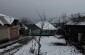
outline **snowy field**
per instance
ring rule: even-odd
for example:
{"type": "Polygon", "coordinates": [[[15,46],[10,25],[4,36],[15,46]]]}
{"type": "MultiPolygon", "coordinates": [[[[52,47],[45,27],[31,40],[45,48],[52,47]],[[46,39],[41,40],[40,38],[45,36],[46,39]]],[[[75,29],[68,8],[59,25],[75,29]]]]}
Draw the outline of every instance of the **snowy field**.
{"type": "Polygon", "coordinates": [[[15,52],[19,50],[17,49],[20,49],[20,45],[22,44],[16,43],[10,46],[8,46],[5,48],[0,49],[0,55],[11,55],[15,52]]]}
{"type": "MultiPolygon", "coordinates": [[[[82,55],[82,54],[78,52],[75,48],[76,47],[70,46],[65,46],[53,45],[51,44],[56,42],[59,43],[65,43],[65,40],[63,39],[58,39],[52,36],[47,37],[43,36],[42,35],[41,42],[41,51],[43,54],[44,55],[82,55]]],[[[31,40],[33,41],[29,41],[31,42],[29,43],[28,44],[23,46],[20,50],[15,53],[14,55],[34,55],[36,54],[32,54],[30,51],[30,49],[33,45],[33,48],[37,49],[37,45],[38,46],[36,41],[35,40],[31,40]]],[[[38,37],[37,36],[37,38],[38,38],[38,37]]]]}

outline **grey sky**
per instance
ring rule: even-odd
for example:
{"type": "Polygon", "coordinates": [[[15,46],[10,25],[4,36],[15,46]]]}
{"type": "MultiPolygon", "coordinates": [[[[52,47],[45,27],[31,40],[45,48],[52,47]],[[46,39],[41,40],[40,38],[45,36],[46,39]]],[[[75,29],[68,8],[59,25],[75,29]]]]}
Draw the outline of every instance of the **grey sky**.
{"type": "Polygon", "coordinates": [[[63,13],[67,13],[65,14],[69,15],[73,13],[84,13],[85,11],[85,0],[0,0],[0,13],[5,14],[9,16],[18,17],[19,18],[20,17],[24,17],[24,16],[32,18],[37,18],[38,14],[37,15],[37,11],[42,14],[43,12],[44,10],[44,12],[48,18],[51,17],[52,17],[63,14],[63,13]]]}

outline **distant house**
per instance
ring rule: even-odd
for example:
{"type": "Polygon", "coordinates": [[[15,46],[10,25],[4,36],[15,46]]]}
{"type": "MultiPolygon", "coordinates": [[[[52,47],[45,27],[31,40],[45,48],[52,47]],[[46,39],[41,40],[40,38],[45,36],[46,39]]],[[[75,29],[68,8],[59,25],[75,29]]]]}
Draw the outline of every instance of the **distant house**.
{"type": "Polygon", "coordinates": [[[32,35],[45,35],[46,36],[47,34],[47,36],[51,35],[55,35],[56,33],[57,28],[55,27],[50,23],[46,21],[43,22],[41,21],[31,26],[33,27],[30,31],[32,35]],[[39,33],[41,32],[41,34],[39,33]],[[42,27],[42,25],[43,25],[43,26],[42,27]],[[42,33],[41,31],[42,30],[42,33]]]}
{"type": "Polygon", "coordinates": [[[14,39],[19,37],[19,31],[18,20],[15,18],[11,17],[1,14],[0,15],[0,43],[2,41],[14,39]]]}

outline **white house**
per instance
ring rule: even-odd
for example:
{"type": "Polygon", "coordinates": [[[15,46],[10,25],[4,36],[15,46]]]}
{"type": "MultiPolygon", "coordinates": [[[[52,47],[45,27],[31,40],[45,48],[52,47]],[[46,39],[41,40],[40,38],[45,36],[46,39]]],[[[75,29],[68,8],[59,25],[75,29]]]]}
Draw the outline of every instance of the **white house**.
{"type": "Polygon", "coordinates": [[[57,28],[52,25],[52,24],[47,21],[42,22],[41,20],[40,22],[39,22],[35,24],[38,28],[34,29],[33,31],[32,29],[32,33],[35,35],[40,35],[40,30],[42,30],[41,36],[42,35],[55,35],[56,33],[57,28]]]}

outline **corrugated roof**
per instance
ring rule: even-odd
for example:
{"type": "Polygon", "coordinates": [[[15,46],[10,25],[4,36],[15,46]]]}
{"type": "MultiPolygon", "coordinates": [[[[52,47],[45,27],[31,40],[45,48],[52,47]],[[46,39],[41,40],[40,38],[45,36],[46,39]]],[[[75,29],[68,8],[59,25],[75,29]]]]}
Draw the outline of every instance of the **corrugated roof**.
{"type": "Polygon", "coordinates": [[[42,28],[42,24],[43,25],[43,29],[48,30],[57,30],[57,28],[55,27],[50,23],[46,21],[44,22],[41,21],[36,24],[34,25],[36,25],[40,28],[42,28]]]}
{"type": "Polygon", "coordinates": [[[78,22],[74,22],[70,21],[65,25],[85,25],[85,21],[78,22]]]}
{"type": "Polygon", "coordinates": [[[0,15],[0,22],[2,25],[7,24],[12,24],[12,22],[13,22],[15,18],[11,17],[1,14],[0,15]]]}

